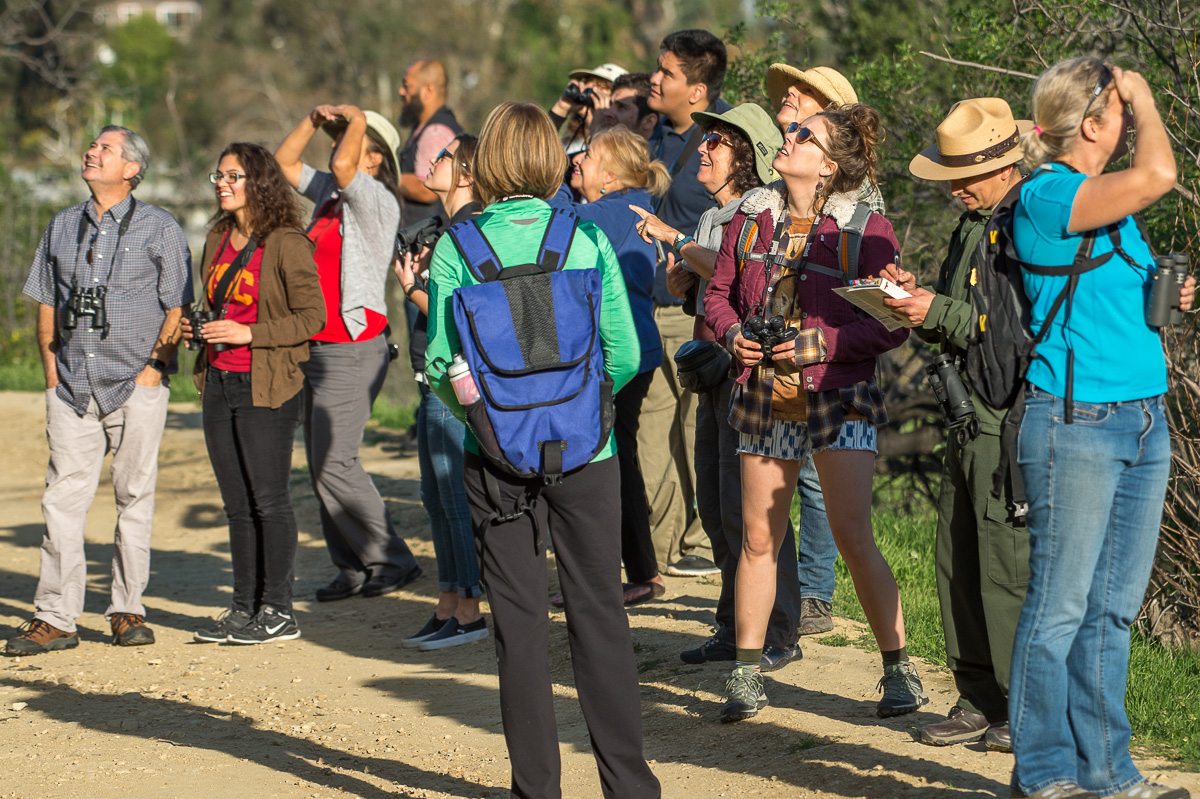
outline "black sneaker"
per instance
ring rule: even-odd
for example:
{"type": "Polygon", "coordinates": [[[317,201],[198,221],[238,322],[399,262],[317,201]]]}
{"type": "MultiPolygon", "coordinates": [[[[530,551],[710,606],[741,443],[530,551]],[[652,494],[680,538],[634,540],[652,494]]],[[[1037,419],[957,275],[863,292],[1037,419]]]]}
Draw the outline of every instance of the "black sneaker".
{"type": "Polygon", "coordinates": [[[701,664],[716,661],[731,661],[736,660],[736,648],[733,642],[723,640],[714,635],[697,648],[683,651],[679,655],[682,661],[689,664],[701,664]]]}
{"type": "Polygon", "coordinates": [[[414,649],[418,648],[421,642],[434,635],[440,631],[446,624],[448,620],[444,619],[439,619],[435,614],[428,620],[422,628],[413,635],[401,640],[402,648],[409,649],[414,649]]]}
{"type": "Polygon", "coordinates": [[[761,659],[760,668],[763,672],[778,670],[794,660],[802,658],[802,652],[798,643],[784,647],[764,646],[761,659]]]}
{"type": "Polygon", "coordinates": [[[710,560],[696,555],[686,555],[674,563],[669,565],[666,571],[667,575],[693,577],[720,574],[720,568],[710,560]]]}
{"type": "Polygon", "coordinates": [[[198,642],[208,642],[219,643],[226,642],[230,634],[241,630],[247,626],[252,617],[248,614],[242,611],[230,608],[203,627],[194,632],[194,640],[198,642]]]}
{"type": "Polygon", "coordinates": [[[293,614],[278,611],[268,606],[264,606],[242,629],[228,633],[227,639],[229,643],[242,644],[259,644],[299,638],[301,633],[293,614]]]}
{"type": "Polygon", "coordinates": [[[930,701],[928,696],[924,693],[922,684],[915,668],[910,661],[884,666],[884,674],[876,688],[884,693],[877,705],[877,715],[884,718],[898,716],[912,712],[930,701]]]}
{"type": "Polygon", "coordinates": [[[764,687],[763,678],[759,670],[752,667],[739,667],[734,669],[725,686],[725,702],[720,712],[720,719],[723,723],[748,719],[757,715],[758,711],[767,706],[768,702],[764,687]]]}
{"type": "Polygon", "coordinates": [[[418,646],[421,651],[432,651],[452,647],[477,641],[487,637],[489,634],[483,617],[468,625],[461,625],[455,617],[451,617],[438,632],[420,642],[418,646]]]}

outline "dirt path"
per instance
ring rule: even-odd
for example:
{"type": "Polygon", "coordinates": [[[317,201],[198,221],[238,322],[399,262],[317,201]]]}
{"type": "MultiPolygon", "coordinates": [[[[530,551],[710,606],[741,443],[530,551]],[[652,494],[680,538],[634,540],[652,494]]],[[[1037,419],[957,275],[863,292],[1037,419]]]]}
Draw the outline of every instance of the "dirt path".
{"type": "MultiPolygon", "coordinates": [[[[428,575],[411,590],[376,599],[319,604],[308,599],[331,575],[305,473],[297,471],[292,482],[301,531],[296,590],[302,639],[259,648],[194,644],[195,623],[227,607],[230,596],[227,534],[195,407],[173,407],[161,452],[153,572],[146,600],[158,644],[128,650],[110,646],[104,621],[114,512],[106,474],[88,522],[89,591],[78,649],[0,662],[0,796],[26,799],[148,797],[432,797],[507,797],[508,767],[499,714],[492,641],[433,653],[401,649],[398,638],[422,625],[434,603],[433,554],[418,496],[416,459],[390,434],[373,434],[362,456],[428,575]]],[[[933,749],[914,742],[912,730],[946,711],[953,697],[946,672],[924,664],[921,670],[934,701],[925,712],[883,722],[873,716],[877,654],[805,641],[804,659],[776,673],[768,688],[771,706],[752,722],[721,726],[715,720],[726,664],[697,667],[682,665],[676,653],[706,638],[718,587],[713,582],[669,578],[667,598],[634,610],[630,616],[642,680],[646,751],[669,797],[769,796],[780,797],[1006,796],[1011,758],[976,746],[933,749]]],[[[40,501],[46,456],[41,395],[0,393],[4,453],[0,461],[0,631],[7,635],[31,614],[42,528],[40,501]]],[[[562,745],[564,797],[600,797],[598,779],[573,689],[562,613],[554,615],[551,653],[562,745]]],[[[1200,794],[1200,774],[1170,775],[1169,780],[1200,794]]],[[[857,638],[857,626],[843,621],[839,630],[857,638]]],[[[1146,774],[1159,774],[1160,765],[1147,762],[1146,774]]]]}

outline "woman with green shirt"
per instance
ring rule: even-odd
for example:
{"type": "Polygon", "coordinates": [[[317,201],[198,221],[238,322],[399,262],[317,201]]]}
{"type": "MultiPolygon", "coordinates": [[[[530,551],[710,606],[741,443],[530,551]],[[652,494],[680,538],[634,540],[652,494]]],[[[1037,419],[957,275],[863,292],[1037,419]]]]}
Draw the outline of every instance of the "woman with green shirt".
{"type": "MultiPolygon", "coordinates": [[[[494,621],[503,724],[512,767],[512,797],[560,797],[559,749],[548,663],[549,635],[545,549],[539,545],[539,529],[552,534],[567,618],[575,681],[600,773],[604,797],[652,799],[661,795],[660,785],[644,760],[638,680],[621,588],[619,474],[613,439],[586,465],[567,473],[560,484],[545,487],[540,479],[520,479],[505,473],[481,455],[469,427],[465,439],[464,476],[482,569],[494,621]],[[530,511],[509,520],[483,524],[496,511],[510,512],[522,497],[537,495],[530,511]],[[484,485],[485,475],[498,485],[502,509],[494,508],[484,485]]],[[[534,262],[553,211],[544,199],[554,195],[566,170],[566,158],[545,110],[531,103],[505,103],[493,110],[481,131],[472,170],[477,192],[486,209],[475,221],[505,267],[534,262]]],[[[611,244],[592,223],[582,222],[577,226],[564,269],[599,269],[603,281],[599,331],[605,369],[617,392],[638,372],[640,350],[619,265],[611,244]]],[[[459,418],[465,418],[446,371],[462,344],[450,308],[454,289],[477,283],[451,236],[443,236],[434,252],[431,268],[426,376],[431,387],[459,418]]]]}

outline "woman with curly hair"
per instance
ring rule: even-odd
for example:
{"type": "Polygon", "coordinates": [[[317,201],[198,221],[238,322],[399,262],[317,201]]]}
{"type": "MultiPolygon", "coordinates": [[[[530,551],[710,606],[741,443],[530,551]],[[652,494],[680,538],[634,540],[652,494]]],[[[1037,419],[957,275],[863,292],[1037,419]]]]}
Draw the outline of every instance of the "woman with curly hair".
{"type": "Polygon", "coordinates": [[[234,583],[232,606],[216,620],[194,633],[197,642],[259,643],[297,638],[301,633],[292,612],[292,591],[298,532],[290,496],[290,474],[294,435],[300,419],[303,376],[299,365],[308,358],[308,339],[325,323],[325,308],[313,257],[313,245],[301,229],[301,218],[282,172],[270,152],[256,144],[234,143],[225,149],[211,178],[219,207],[206,240],[201,275],[205,303],[216,318],[196,329],[184,318],[185,338],[203,343],[193,374],[202,399],[205,440],[228,518],[234,583]]]}
{"type": "MultiPolygon", "coordinates": [[[[901,603],[894,576],[874,542],[870,512],[877,428],[888,419],[875,374],[875,358],[905,342],[908,329],[890,332],[874,318],[860,318],[851,304],[832,291],[844,283],[838,248],[841,231],[853,218],[862,181],[874,177],[882,133],[878,112],[864,104],[824,111],[787,127],[783,145],[773,163],[783,182],[743,201],[722,242],[705,303],[707,325],[734,355],[740,366],[729,420],[739,434],[744,537],[736,578],[736,666],[727,684],[721,721],[749,719],[767,704],[760,667],[761,652],[776,591],[775,573],[801,466],[811,453],[825,494],[829,524],[884,659],[878,715],[886,717],[912,712],[929,701],[906,651],[901,603]],[[752,322],[781,316],[791,335],[765,352],[761,333],[752,322]],[[745,247],[750,254],[739,253],[739,234],[748,217],[758,226],[745,247]]],[[[891,224],[872,212],[863,230],[858,270],[864,277],[875,277],[893,260],[898,247],[891,224]]]]}

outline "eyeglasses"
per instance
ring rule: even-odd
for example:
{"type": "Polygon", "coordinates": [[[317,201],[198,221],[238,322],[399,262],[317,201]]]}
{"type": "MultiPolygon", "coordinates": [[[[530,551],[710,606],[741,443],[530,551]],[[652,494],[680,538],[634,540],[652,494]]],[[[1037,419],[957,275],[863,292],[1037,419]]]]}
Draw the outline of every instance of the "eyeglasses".
{"type": "Polygon", "coordinates": [[[719,133],[714,131],[709,133],[702,137],[701,141],[701,145],[711,150],[718,146],[723,145],[733,148],[733,144],[719,133]]]}
{"type": "Polygon", "coordinates": [[[785,130],[785,137],[795,133],[795,144],[800,145],[807,143],[812,143],[828,158],[832,161],[833,157],[826,148],[816,137],[814,133],[811,129],[801,126],[800,123],[793,122],[789,124],[785,130]]]}
{"type": "Polygon", "coordinates": [[[232,185],[247,177],[245,174],[234,172],[223,173],[219,172],[209,173],[208,178],[212,184],[219,184],[223,182],[232,185]]]}
{"type": "MultiPolygon", "coordinates": [[[[431,168],[447,158],[453,158],[454,154],[449,152],[448,148],[443,148],[431,163],[431,168]]],[[[465,169],[469,169],[468,164],[459,161],[460,168],[465,169]]]]}
{"type": "Polygon", "coordinates": [[[1086,120],[1091,107],[1097,98],[1114,78],[1111,68],[1106,64],[1102,63],[1100,73],[1097,82],[1094,87],[1084,110],[1081,121],[1086,120]]]}

